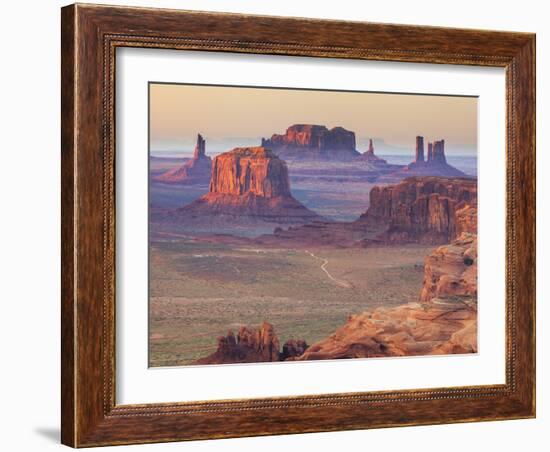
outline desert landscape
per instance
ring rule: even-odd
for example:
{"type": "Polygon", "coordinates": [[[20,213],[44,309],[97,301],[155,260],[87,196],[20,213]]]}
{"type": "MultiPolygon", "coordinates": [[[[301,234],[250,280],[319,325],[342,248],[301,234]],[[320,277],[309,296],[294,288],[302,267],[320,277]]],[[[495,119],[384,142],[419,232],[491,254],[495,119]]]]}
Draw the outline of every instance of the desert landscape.
{"type": "Polygon", "coordinates": [[[196,130],[194,151],[186,156],[150,154],[149,177],[149,363],[150,367],[219,364],[466,353],[477,352],[477,181],[476,154],[447,156],[445,138],[427,140],[421,135],[411,135],[409,149],[399,156],[378,154],[377,139],[369,138],[364,149],[359,150],[355,131],[338,125],[331,128],[323,124],[295,123],[282,132],[258,138],[258,143],[210,153],[208,135],[196,130]]]}

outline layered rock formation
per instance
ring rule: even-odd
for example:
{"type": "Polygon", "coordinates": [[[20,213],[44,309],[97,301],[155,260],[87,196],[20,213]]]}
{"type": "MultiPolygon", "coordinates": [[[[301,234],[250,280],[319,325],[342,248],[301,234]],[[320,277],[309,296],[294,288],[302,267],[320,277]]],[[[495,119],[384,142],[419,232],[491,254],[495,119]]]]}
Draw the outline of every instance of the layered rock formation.
{"type": "Polygon", "coordinates": [[[267,322],[263,322],[258,329],[245,326],[241,326],[236,336],[232,331],[228,332],[227,336],[222,336],[218,338],[217,350],[209,356],[197,360],[194,364],[225,364],[240,363],[273,362],[294,359],[303,354],[308,347],[305,341],[301,340],[290,340],[285,343],[281,353],[279,339],[275,333],[273,325],[267,322]]]}
{"type": "Polygon", "coordinates": [[[182,222],[190,221],[197,224],[207,223],[214,219],[217,223],[236,222],[241,224],[258,221],[276,224],[305,224],[320,218],[316,213],[306,208],[291,195],[286,163],[265,147],[253,147],[251,148],[237,148],[217,156],[213,161],[209,193],[188,205],[179,209],[173,214],[182,222]]]}
{"type": "Polygon", "coordinates": [[[428,301],[436,297],[465,296],[477,297],[477,235],[464,232],[461,236],[448,245],[441,246],[428,255],[425,261],[423,286],[420,297],[420,301],[428,301]]]}
{"type": "Polygon", "coordinates": [[[262,138],[262,146],[269,148],[276,152],[281,158],[288,159],[334,160],[343,161],[354,159],[360,155],[356,148],[355,133],[347,130],[341,127],[335,127],[329,130],[328,128],[322,125],[302,124],[297,124],[289,127],[284,135],[275,134],[269,139],[262,138]]]}
{"type": "Polygon", "coordinates": [[[393,185],[372,187],[370,194],[370,207],[358,220],[350,222],[332,222],[316,220],[308,224],[275,229],[272,233],[257,237],[253,242],[260,245],[304,248],[317,246],[339,248],[395,245],[409,243],[416,243],[440,245],[449,242],[464,233],[477,234],[477,180],[464,178],[416,177],[410,178],[393,185]]]}
{"type": "Polygon", "coordinates": [[[467,203],[462,207],[458,207],[455,211],[455,220],[456,236],[459,236],[464,233],[468,233],[477,234],[477,203],[467,203]]]}
{"type": "Polygon", "coordinates": [[[377,236],[376,240],[386,243],[400,243],[413,242],[438,244],[447,243],[463,232],[477,233],[477,180],[465,178],[412,177],[394,185],[381,187],[376,186],[371,189],[369,209],[356,222],[371,228],[383,229],[382,233],[377,236]]]}
{"type": "Polygon", "coordinates": [[[239,196],[249,194],[264,197],[286,197],[291,196],[287,167],[285,162],[277,157],[269,150],[262,147],[254,148],[238,148],[218,156],[214,160],[210,185],[210,193],[239,196]]]}
{"type": "Polygon", "coordinates": [[[195,364],[217,364],[279,361],[279,351],[280,345],[277,337],[271,324],[264,322],[258,329],[254,329],[244,326],[240,328],[236,336],[232,331],[228,332],[227,336],[222,336],[218,338],[218,343],[216,352],[204,358],[197,360],[195,364]]]}
{"type": "Polygon", "coordinates": [[[158,176],[154,180],[160,182],[170,184],[190,185],[201,184],[208,184],[210,180],[212,166],[212,162],[210,157],[206,155],[205,148],[205,141],[202,136],[198,134],[195,148],[193,158],[180,167],[172,169],[158,176]]]}
{"type": "Polygon", "coordinates": [[[350,316],[347,323],[326,339],[310,346],[297,360],[310,360],[404,356],[473,353],[477,352],[477,303],[474,298],[464,297],[458,298],[435,298],[428,303],[413,303],[391,308],[378,308],[372,311],[350,316]]]}

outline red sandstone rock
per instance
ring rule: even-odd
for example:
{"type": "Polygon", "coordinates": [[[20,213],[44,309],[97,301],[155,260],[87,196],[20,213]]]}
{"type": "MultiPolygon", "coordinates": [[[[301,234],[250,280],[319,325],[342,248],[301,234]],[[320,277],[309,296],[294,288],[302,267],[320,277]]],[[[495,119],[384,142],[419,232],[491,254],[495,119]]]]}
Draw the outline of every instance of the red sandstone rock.
{"type": "Polygon", "coordinates": [[[237,148],[217,156],[212,163],[212,174],[209,193],[174,213],[180,222],[191,221],[198,224],[202,221],[209,222],[214,216],[220,221],[236,221],[242,223],[253,220],[279,224],[305,224],[322,218],[314,212],[306,208],[291,195],[286,163],[275,155],[272,151],[262,147],[237,148]]]}
{"type": "Polygon", "coordinates": [[[284,135],[275,134],[269,139],[262,138],[262,146],[272,149],[282,158],[293,159],[349,160],[360,155],[355,148],[356,144],[355,133],[347,130],[342,127],[335,127],[329,130],[323,125],[297,124],[289,127],[284,135]]]}
{"type": "Polygon", "coordinates": [[[239,330],[236,337],[231,331],[225,336],[218,337],[218,349],[212,354],[196,361],[195,364],[219,364],[242,363],[267,362],[274,362],[289,359],[294,359],[301,355],[307,348],[306,342],[302,340],[289,340],[284,344],[282,354],[279,350],[280,346],[279,340],[272,325],[267,322],[263,322],[258,329],[242,326],[239,330]]]}
{"type": "Polygon", "coordinates": [[[455,211],[456,235],[459,236],[463,233],[477,234],[477,204],[465,204],[463,207],[459,208],[455,211]]]}
{"type": "Polygon", "coordinates": [[[215,193],[229,195],[242,195],[249,194],[265,197],[291,196],[287,167],[285,162],[277,157],[271,150],[261,147],[253,148],[238,148],[215,157],[212,167],[212,174],[210,186],[210,193],[215,193]]]}
{"type": "Polygon", "coordinates": [[[477,236],[469,233],[464,233],[450,244],[439,247],[426,257],[423,286],[420,297],[421,301],[429,301],[436,297],[463,296],[477,296],[477,236]]]}
{"type": "Polygon", "coordinates": [[[346,324],[338,329],[326,339],[310,346],[297,360],[308,360],[379,357],[447,354],[452,353],[475,353],[477,349],[477,301],[471,297],[441,299],[437,297],[428,303],[412,303],[392,308],[379,308],[361,314],[350,316],[346,324]]]}
{"type": "Polygon", "coordinates": [[[383,187],[375,186],[370,193],[370,203],[369,208],[357,222],[372,228],[381,228],[385,231],[379,235],[378,240],[387,243],[419,242],[424,243],[447,243],[462,232],[468,232],[477,233],[477,223],[476,219],[477,205],[477,180],[464,178],[414,177],[405,180],[397,184],[383,187]]]}
{"type": "Polygon", "coordinates": [[[156,181],[168,184],[193,185],[198,184],[207,184],[210,182],[212,163],[211,158],[205,154],[205,141],[199,133],[197,139],[197,143],[194,152],[194,157],[179,168],[172,169],[160,175],[155,178],[156,181]]]}
{"type": "Polygon", "coordinates": [[[307,350],[308,346],[305,340],[298,340],[292,339],[285,342],[283,346],[282,352],[280,355],[280,361],[290,360],[294,360],[303,354],[307,350]]]}

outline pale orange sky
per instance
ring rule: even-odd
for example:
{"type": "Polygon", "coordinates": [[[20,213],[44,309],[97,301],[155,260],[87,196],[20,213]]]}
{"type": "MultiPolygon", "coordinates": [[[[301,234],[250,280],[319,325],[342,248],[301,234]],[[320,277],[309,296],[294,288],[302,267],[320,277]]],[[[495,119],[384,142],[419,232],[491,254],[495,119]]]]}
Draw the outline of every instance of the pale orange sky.
{"type": "Polygon", "coordinates": [[[415,135],[423,135],[426,141],[444,138],[449,153],[475,154],[477,139],[477,98],[463,97],[329,91],[164,84],[151,83],[150,88],[150,144],[152,150],[184,150],[193,145],[197,133],[202,133],[213,150],[217,152],[239,145],[259,144],[260,137],[269,137],[275,133],[282,134],[291,124],[306,123],[325,125],[329,128],[341,126],[356,133],[359,151],[363,151],[367,138],[383,139],[386,144],[410,150],[414,145],[415,135]]]}

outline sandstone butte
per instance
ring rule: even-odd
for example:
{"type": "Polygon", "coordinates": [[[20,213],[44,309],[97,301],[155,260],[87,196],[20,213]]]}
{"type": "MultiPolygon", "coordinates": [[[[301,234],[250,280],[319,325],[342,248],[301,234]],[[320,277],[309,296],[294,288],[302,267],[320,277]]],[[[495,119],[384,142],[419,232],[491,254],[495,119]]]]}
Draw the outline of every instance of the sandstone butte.
{"type": "Polygon", "coordinates": [[[201,184],[202,185],[210,183],[212,162],[210,157],[206,155],[205,148],[205,141],[202,136],[198,133],[193,158],[188,161],[180,167],[169,170],[155,178],[156,181],[168,184],[191,185],[201,184]]]}
{"type": "Polygon", "coordinates": [[[270,150],[263,147],[248,147],[246,148],[237,148],[219,155],[213,159],[209,191],[208,193],[190,204],[179,209],[180,214],[189,215],[196,219],[215,216],[222,217],[231,217],[235,220],[241,220],[246,221],[252,219],[282,224],[302,224],[321,219],[319,215],[308,209],[291,195],[287,164],[270,150]]]}
{"type": "Polygon", "coordinates": [[[296,124],[287,128],[285,134],[274,134],[268,139],[262,138],[262,146],[272,149],[278,155],[282,158],[293,160],[294,159],[330,160],[347,161],[355,159],[361,155],[356,149],[356,140],[354,132],[347,130],[342,127],[335,127],[329,130],[325,125],[302,124],[296,124]]]}
{"type": "Polygon", "coordinates": [[[418,301],[391,308],[379,308],[350,316],[347,322],[327,338],[310,346],[303,340],[289,340],[283,346],[283,352],[279,351],[280,343],[271,324],[264,322],[258,329],[242,326],[236,336],[231,332],[218,338],[217,350],[209,356],[198,360],[195,364],[225,364],[232,363],[335,359],[471,353],[477,352],[477,238],[475,234],[464,233],[450,244],[439,247],[426,257],[423,284],[418,301]]]}
{"type": "Polygon", "coordinates": [[[447,243],[455,238],[463,232],[477,233],[477,180],[468,178],[412,177],[394,185],[373,187],[370,193],[370,203],[367,212],[358,219],[356,223],[365,225],[367,229],[371,228],[383,230],[374,240],[386,243],[398,243],[415,242],[436,244],[447,243]]]}

